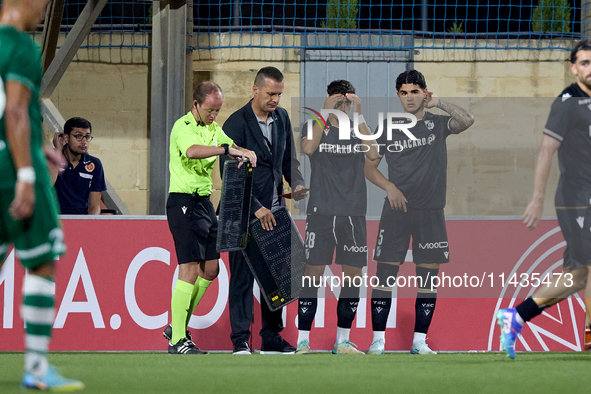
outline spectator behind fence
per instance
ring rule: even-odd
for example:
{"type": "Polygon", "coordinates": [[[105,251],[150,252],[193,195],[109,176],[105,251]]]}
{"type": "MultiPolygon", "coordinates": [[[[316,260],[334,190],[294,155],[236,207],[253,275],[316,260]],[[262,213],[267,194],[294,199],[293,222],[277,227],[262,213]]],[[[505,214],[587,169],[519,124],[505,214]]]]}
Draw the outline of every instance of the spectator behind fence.
{"type": "Polygon", "coordinates": [[[102,164],[99,159],[87,153],[89,144],[92,139],[92,127],[90,122],[83,118],[75,117],[68,120],[64,125],[64,132],[55,134],[53,142],[55,147],[60,149],[67,160],[67,166],[56,179],[55,186],[62,214],[86,215],[84,214],[97,215],[101,213],[101,202],[102,192],[106,190],[106,186],[102,164]]]}

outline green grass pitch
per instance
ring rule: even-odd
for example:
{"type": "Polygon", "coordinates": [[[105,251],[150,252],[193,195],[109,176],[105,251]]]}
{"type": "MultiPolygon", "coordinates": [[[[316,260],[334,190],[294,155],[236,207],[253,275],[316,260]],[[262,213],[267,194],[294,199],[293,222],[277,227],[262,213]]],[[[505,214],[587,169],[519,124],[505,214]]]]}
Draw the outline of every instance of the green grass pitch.
{"type": "MultiPolygon", "coordinates": [[[[518,353],[516,360],[510,360],[500,353],[448,353],[429,356],[419,356],[401,353],[390,353],[383,355],[334,355],[327,353],[315,353],[308,355],[263,355],[239,356],[226,353],[203,355],[170,355],[166,353],[102,353],[98,352],[64,353],[49,354],[50,363],[58,367],[64,376],[81,380],[87,385],[83,393],[241,393],[303,394],[318,393],[488,393],[589,393],[590,384],[588,380],[591,363],[591,352],[518,353]]],[[[23,392],[19,388],[24,358],[23,353],[0,352],[0,394],[23,392]]]]}

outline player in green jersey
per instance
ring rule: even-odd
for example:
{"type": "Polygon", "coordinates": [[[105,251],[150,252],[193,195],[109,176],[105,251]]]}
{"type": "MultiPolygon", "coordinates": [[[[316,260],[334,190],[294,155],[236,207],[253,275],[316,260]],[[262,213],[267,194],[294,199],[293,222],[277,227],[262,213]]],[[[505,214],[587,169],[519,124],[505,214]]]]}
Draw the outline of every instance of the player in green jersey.
{"type": "Polygon", "coordinates": [[[28,272],[24,279],[22,317],[26,325],[25,338],[25,373],[21,383],[21,388],[47,390],[74,390],[84,388],[83,382],[63,378],[55,368],[49,365],[46,357],[49,345],[54,317],[55,286],[54,279],[54,260],[65,251],[61,226],[58,217],[58,208],[55,193],[50,184],[49,170],[56,171],[60,161],[57,151],[42,148],[42,137],[39,95],[42,73],[39,48],[25,32],[36,27],[44,15],[48,0],[4,0],[0,14],[0,171],[0,259],[3,263],[10,243],[14,245],[17,256],[28,272]],[[45,154],[49,160],[49,168],[45,154]]]}

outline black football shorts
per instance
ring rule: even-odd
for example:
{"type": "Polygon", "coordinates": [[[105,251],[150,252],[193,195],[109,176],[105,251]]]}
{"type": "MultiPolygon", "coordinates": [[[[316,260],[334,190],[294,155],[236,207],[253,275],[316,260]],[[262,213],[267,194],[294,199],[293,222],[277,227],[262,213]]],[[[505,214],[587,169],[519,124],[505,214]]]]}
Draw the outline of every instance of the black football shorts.
{"type": "Polygon", "coordinates": [[[563,268],[567,270],[579,268],[586,266],[591,265],[591,207],[556,207],[558,221],[562,232],[567,244],[564,254],[563,268]]]}
{"type": "Polygon", "coordinates": [[[306,250],[306,262],[310,265],[331,265],[334,257],[336,248],[336,253],[335,264],[346,265],[357,267],[363,267],[367,265],[367,244],[366,221],[364,216],[335,216],[314,214],[307,216],[306,227],[306,237],[304,246],[306,250]]]}
{"type": "Polygon", "coordinates": [[[178,263],[181,264],[198,261],[215,260],[219,259],[220,255],[216,250],[218,223],[214,208],[208,196],[193,196],[189,194],[177,193],[170,193],[167,202],[166,210],[169,227],[174,240],[178,263]]]}
{"type": "Polygon", "coordinates": [[[386,199],[380,221],[378,235],[373,259],[379,262],[395,262],[404,263],[410,242],[412,236],[412,248],[413,262],[416,264],[445,263],[449,262],[449,250],[444,211],[443,209],[426,210],[407,208],[407,212],[392,209],[386,199]]]}

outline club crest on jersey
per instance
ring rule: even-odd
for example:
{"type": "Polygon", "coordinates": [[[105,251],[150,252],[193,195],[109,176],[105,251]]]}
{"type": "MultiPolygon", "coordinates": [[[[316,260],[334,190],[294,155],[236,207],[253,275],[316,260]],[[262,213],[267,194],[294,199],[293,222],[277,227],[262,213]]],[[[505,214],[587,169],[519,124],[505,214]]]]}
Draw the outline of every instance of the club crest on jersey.
{"type": "Polygon", "coordinates": [[[87,172],[91,172],[94,171],[95,167],[94,163],[90,162],[92,163],[88,163],[85,167],[85,169],[87,172]]]}
{"type": "Polygon", "coordinates": [[[427,126],[427,129],[431,131],[432,129],[433,131],[434,126],[434,122],[431,120],[426,120],[424,121],[426,128],[427,126]]]}

